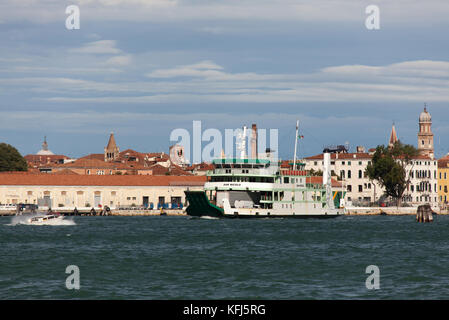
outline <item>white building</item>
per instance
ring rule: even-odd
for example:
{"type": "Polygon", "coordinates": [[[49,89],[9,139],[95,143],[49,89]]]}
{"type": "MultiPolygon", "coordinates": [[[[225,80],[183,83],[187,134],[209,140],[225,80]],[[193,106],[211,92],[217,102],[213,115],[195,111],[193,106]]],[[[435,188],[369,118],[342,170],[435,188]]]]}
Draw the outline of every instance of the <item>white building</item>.
{"type": "MultiPolygon", "coordinates": [[[[378,200],[383,194],[381,187],[375,182],[371,181],[365,174],[366,167],[371,163],[372,156],[368,153],[341,153],[331,154],[331,168],[333,175],[338,177],[337,179],[342,183],[346,193],[345,201],[348,205],[352,202],[373,202],[378,200]]],[[[305,170],[323,171],[324,168],[323,153],[315,156],[309,157],[304,159],[306,165],[305,170]]]]}
{"type": "Polygon", "coordinates": [[[72,209],[76,208],[107,206],[113,208],[127,206],[140,206],[157,208],[158,204],[186,204],[185,190],[202,190],[207,178],[198,176],[171,176],[127,175],[81,175],[10,173],[1,173],[0,178],[0,204],[14,204],[23,203],[56,208],[63,207],[72,209]]]}
{"type": "MultiPolygon", "coordinates": [[[[406,167],[407,179],[409,181],[408,188],[404,193],[403,202],[414,206],[429,203],[434,207],[438,207],[438,161],[434,159],[433,141],[434,137],[431,129],[432,121],[429,113],[425,107],[419,118],[418,145],[419,155],[414,158],[406,167]]],[[[336,176],[341,180],[347,192],[345,199],[347,204],[362,202],[374,202],[379,200],[384,194],[384,190],[377,182],[369,180],[365,173],[367,165],[371,163],[374,151],[372,148],[370,153],[366,153],[363,148],[358,147],[358,153],[340,153],[332,154],[331,163],[331,169],[336,176]]],[[[306,170],[323,171],[323,154],[305,158],[306,170]]],[[[393,125],[388,143],[391,148],[398,140],[395,126],[393,125]]]]}

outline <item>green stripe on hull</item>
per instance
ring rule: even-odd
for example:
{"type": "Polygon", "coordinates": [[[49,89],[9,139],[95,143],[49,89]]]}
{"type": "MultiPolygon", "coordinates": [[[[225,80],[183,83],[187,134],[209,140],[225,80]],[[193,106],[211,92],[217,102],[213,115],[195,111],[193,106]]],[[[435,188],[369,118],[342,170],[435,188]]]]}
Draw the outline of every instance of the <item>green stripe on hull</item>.
{"type": "Polygon", "coordinates": [[[191,216],[197,216],[224,217],[224,210],[212,204],[211,204],[204,191],[185,191],[186,197],[189,203],[189,205],[186,209],[187,214],[191,216]]]}

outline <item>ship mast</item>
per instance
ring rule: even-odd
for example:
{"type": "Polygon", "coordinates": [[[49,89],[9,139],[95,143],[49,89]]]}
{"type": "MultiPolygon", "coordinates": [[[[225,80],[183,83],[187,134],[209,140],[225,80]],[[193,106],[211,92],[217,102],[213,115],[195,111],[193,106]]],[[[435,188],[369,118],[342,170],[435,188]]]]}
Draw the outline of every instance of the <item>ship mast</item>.
{"type": "Polygon", "coordinates": [[[296,127],[295,144],[294,153],[294,157],[293,170],[296,170],[296,163],[297,147],[298,136],[299,124],[299,120],[297,120],[296,127]]]}

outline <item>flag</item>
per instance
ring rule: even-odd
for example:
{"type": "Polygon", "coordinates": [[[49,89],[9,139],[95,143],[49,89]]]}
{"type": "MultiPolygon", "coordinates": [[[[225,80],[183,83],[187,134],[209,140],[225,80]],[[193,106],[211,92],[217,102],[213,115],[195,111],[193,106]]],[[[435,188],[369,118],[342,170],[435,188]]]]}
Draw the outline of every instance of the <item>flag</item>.
{"type": "Polygon", "coordinates": [[[299,139],[304,139],[304,136],[303,135],[299,135],[298,138],[299,139]]]}

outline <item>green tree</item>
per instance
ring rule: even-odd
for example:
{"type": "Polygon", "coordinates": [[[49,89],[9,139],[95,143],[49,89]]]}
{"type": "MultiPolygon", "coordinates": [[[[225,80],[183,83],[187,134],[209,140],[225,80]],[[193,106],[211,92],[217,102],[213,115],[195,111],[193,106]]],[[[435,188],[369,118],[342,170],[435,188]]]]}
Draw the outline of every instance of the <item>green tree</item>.
{"type": "Polygon", "coordinates": [[[409,172],[407,172],[407,167],[410,163],[412,158],[418,155],[418,151],[415,147],[397,142],[392,147],[378,146],[373,156],[371,164],[367,165],[366,172],[367,176],[372,180],[376,180],[385,190],[385,194],[395,199],[398,206],[400,206],[403,195],[410,182],[406,177],[409,177],[413,167],[410,167],[409,172]]]}
{"type": "Polygon", "coordinates": [[[8,144],[4,143],[0,143],[0,172],[11,171],[27,171],[27,163],[25,159],[21,155],[16,148],[8,144]]]}
{"type": "Polygon", "coordinates": [[[316,170],[312,169],[309,171],[309,175],[312,176],[323,176],[323,172],[320,170],[314,171],[316,170]]]}

